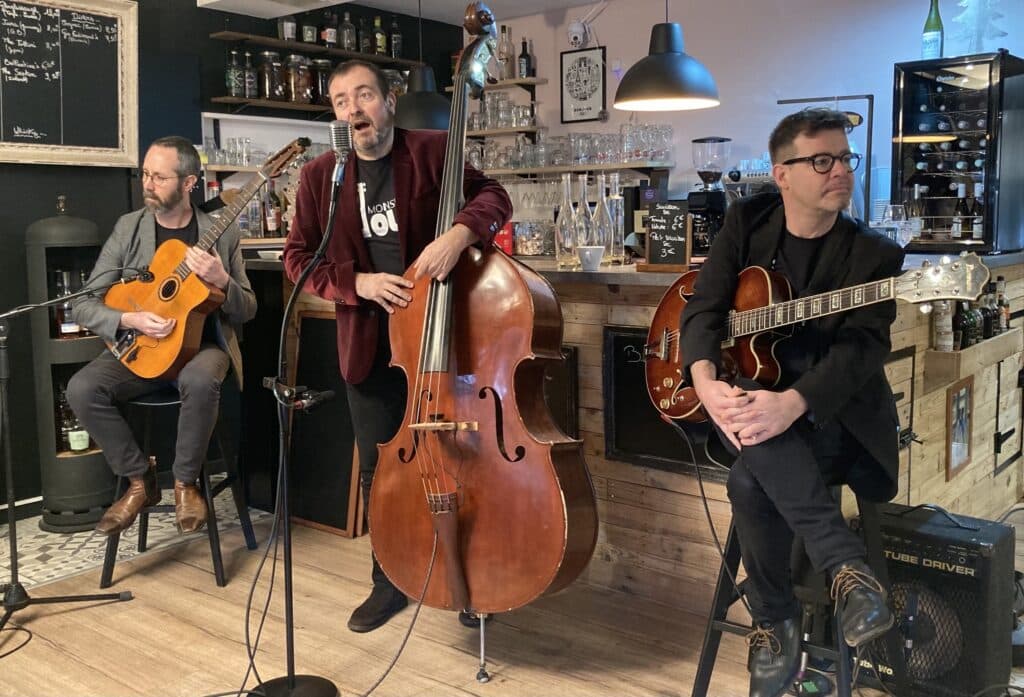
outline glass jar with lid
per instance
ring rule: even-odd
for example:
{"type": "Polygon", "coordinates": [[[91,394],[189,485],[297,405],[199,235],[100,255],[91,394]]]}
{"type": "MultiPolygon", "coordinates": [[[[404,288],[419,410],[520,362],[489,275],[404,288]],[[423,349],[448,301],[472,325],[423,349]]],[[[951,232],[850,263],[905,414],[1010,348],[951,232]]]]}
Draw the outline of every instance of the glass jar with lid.
{"type": "Polygon", "coordinates": [[[313,101],[319,104],[326,105],[330,105],[329,86],[330,77],[333,71],[333,64],[331,60],[327,59],[315,59],[312,61],[313,101]]]}
{"type": "Polygon", "coordinates": [[[259,96],[264,99],[282,101],[286,100],[284,69],[278,53],[274,51],[264,51],[260,53],[261,60],[258,75],[259,96]]]}
{"type": "Polygon", "coordinates": [[[288,100],[294,103],[308,104],[312,101],[313,93],[313,82],[308,58],[297,54],[287,55],[286,64],[286,91],[288,100]]]}

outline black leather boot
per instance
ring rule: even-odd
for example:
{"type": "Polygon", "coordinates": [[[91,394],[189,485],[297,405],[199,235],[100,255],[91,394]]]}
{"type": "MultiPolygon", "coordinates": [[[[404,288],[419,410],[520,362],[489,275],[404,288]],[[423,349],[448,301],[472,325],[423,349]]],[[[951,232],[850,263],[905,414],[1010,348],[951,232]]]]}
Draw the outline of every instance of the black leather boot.
{"type": "Polygon", "coordinates": [[[792,685],[798,673],[800,662],[800,627],[798,619],[791,618],[772,622],[760,622],[747,637],[750,653],[748,665],[750,672],[750,697],[781,697],[792,685]]]}
{"type": "Polygon", "coordinates": [[[839,618],[846,643],[853,648],[884,635],[893,625],[894,617],[887,603],[885,590],[866,563],[861,560],[852,560],[838,565],[832,571],[833,580],[831,594],[836,604],[836,613],[839,618]]]}
{"type": "Polygon", "coordinates": [[[349,630],[359,633],[369,632],[383,625],[393,616],[407,606],[408,600],[404,593],[398,590],[387,578],[374,557],[372,577],[374,581],[373,588],[369,597],[359,606],[354,610],[348,621],[347,626],[349,630]]]}

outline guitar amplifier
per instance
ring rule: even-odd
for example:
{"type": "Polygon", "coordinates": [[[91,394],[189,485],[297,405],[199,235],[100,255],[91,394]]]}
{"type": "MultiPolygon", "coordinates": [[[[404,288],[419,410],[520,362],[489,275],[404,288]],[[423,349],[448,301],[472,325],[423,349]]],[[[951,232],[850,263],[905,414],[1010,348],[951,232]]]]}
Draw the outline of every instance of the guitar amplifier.
{"type": "MultiPolygon", "coordinates": [[[[1014,532],[1009,526],[964,516],[949,516],[945,511],[883,503],[879,508],[884,551],[891,584],[890,600],[905,646],[904,652],[913,697],[969,697],[988,686],[1008,683],[1011,669],[1011,634],[1014,626],[1012,607],[1014,588],[1014,532]]],[[[892,674],[882,642],[878,642],[861,655],[861,675],[872,674],[876,660],[878,673],[889,682],[892,674]]]]}

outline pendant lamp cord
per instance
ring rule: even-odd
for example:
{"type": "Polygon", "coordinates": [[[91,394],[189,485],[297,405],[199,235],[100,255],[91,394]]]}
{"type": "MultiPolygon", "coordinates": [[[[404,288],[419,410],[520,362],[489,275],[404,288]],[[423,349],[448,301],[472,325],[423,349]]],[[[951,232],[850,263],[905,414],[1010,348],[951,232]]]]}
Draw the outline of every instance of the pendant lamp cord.
{"type": "Polygon", "coordinates": [[[668,0],[665,0],[665,23],[668,23],[668,0]]]}
{"type": "Polygon", "coordinates": [[[418,32],[419,54],[419,60],[422,64],[423,61],[422,44],[422,0],[418,0],[418,32]]]}

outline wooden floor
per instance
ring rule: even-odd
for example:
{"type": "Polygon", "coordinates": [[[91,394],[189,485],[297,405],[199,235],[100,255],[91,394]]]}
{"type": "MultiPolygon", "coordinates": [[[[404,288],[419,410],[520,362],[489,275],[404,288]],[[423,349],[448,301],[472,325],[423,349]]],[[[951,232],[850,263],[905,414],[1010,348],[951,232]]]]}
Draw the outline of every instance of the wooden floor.
{"type": "MultiPolygon", "coordinates": [[[[135,599],[125,603],[34,605],[15,614],[14,623],[28,627],[35,634],[28,646],[0,661],[0,695],[73,697],[137,695],[206,695],[238,689],[246,669],[243,609],[261,552],[246,552],[239,532],[228,533],[222,541],[230,580],[226,589],[215,586],[206,540],[151,552],[115,568],[115,590],[131,590],[135,599]]],[[[375,696],[451,695],[488,697],[550,695],[608,696],[689,695],[706,619],[614,591],[575,584],[563,592],[497,618],[487,626],[490,684],[476,683],[478,633],[460,625],[454,614],[425,608],[397,665],[375,696]]],[[[295,638],[297,672],[323,676],[335,682],[342,695],[360,695],[374,683],[398,648],[413,613],[411,606],[379,631],[358,635],[345,629],[346,618],[368,591],[370,562],[368,537],[350,540],[300,526],[294,534],[295,638]]],[[[716,697],[740,697],[748,693],[743,639],[725,637],[710,691],[716,697]]],[[[285,674],[283,604],[276,595],[258,652],[257,667],[264,680],[285,674]]],[[[99,569],[29,591],[33,597],[98,592],[99,569]]],[[[0,636],[0,654],[22,641],[23,633],[5,632],[0,636]]],[[[266,573],[257,588],[262,593],[268,585],[266,573]]],[[[267,536],[266,526],[256,531],[262,542],[267,536]]]]}

